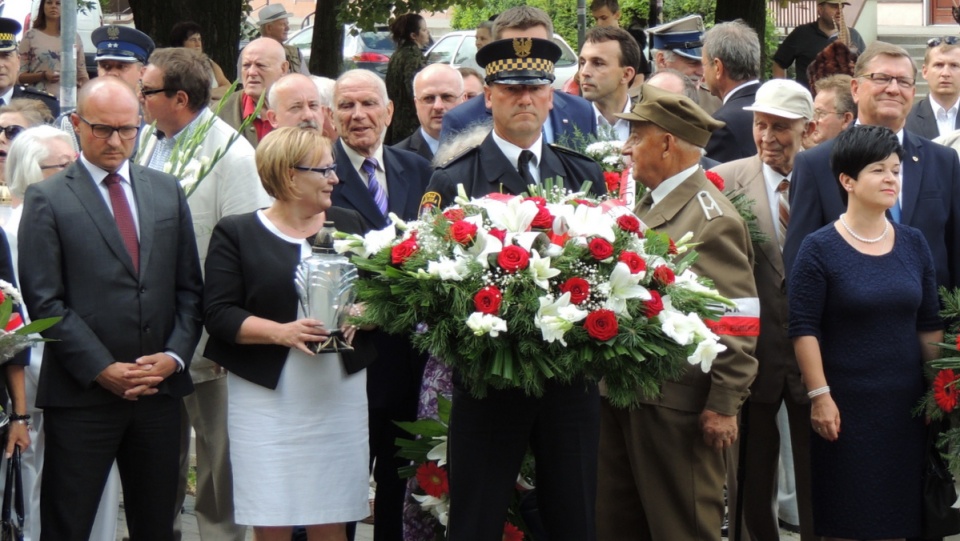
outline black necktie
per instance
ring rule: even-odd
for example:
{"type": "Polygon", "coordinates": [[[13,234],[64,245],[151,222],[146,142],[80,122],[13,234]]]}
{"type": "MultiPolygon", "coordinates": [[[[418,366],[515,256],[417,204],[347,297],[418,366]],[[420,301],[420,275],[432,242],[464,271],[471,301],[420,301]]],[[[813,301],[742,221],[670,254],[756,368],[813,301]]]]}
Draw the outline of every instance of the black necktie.
{"type": "Polygon", "coordinates": [[[518,171],[521,177],[527,185],[537,184],[535,180],[534,180],[530,171],[530,163],[534,156],[533,152],[529,150],[523,150],[520,154],[518,162],[518,171]]]}

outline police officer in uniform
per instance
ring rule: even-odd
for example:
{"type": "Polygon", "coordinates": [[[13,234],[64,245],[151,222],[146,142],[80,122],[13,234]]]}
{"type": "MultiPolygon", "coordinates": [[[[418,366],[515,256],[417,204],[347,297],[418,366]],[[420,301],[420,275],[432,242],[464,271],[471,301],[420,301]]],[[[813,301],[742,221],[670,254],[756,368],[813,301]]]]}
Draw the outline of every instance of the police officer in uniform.
{"type": "Polygon", "coordinates": [[[642,97],[630,113],[619,115],[631,121],[631,135],[623,149],[634,158],[633,177],[650,191],[638,202],[637,215],[647,226],[677,239],[690,231],[698,256],[692,268],[699,275],[712,279],[719,293],[737,304],[711,326],[726,349],[719,354],[708,374],[691,365],[679,379],[663,383],[661,397],[640,397],[641,406],[633,409],[616,408],[604,399],[601,403],[601,430],[597,516],[598,541],[623,540],[697,539],[719,541],[724,510],[725,452],[731,449],[738,436],[737,416],[759,367],[753,354],[759,329],[759,303],[753,275],[754,255],[747,226],[733,206],[706,177],[698,161],[712,131],[723,125],[686,97],[643,84],[642,97]]]}
{"type": "Polygon", "coordinates": [[[594,181],[590,190],[599,195],[605,192],[600,168],[592,159],[557,145],[545,144],[543,136],[543,123],[547,121],[553,100],[554,63],[560,58],[561,49],[550,41],[536,38],[517,38],[495,41],[477,52],[477,61],[486,68],[485,100],[492,111],[494,128],[478,147],[471,148],[436,171],[431,178],[423,204],[445,207],[452,204],[457,192],[457,184],[463,184],[468,197],[481,197],[490,193],[524,194],[530,185],[539,184],[549,178],[562,179],[566,189],[577,191],[586,180],[594,181]]]}
{"type": "Polygon", "coordinates": [[[19,98],[35,99],[43,102],[50,110],[53,117],[57,117],[60,113],[59,101],[52,95],[42,91],[16,84],[20,69],[20,62],[15,35],[21,31],[21,25],[13,19],[5,18],[0,18],[0,105],[8,105],[12,99],[19,98]]]}
{"type": "Polygon", "coordinates": [[[702,50],[704,27],[701,15],[693,14],[649,29],[653,61],[657,71],[664,69],[674,69],[689,77],[697,89],[697,103],[709,114],[713,114],[721,105],[721,101],[710,92],[703,84],[703,75],[702,50]]]}
{"type": "MultiPolygon", "coordinates": [[[[531,445],[537,461],[537,501],[544,528],[551,541],[595,541],[595,504],[599,401],[597,385],[578,378],[568,383],[548,382],[541,398],[527,396],[522,389],[490,389],[482,400],[471,395],[455,373],[453,403],[449,429],[450,498],[457,503],[449,508],[448,539],[452,541],[488,541],[501,540],[508,506],[524,452],[531,445]]],[[[550,41],[536,38],[518,38],[495,41],[479,50],[477,60],[486,70],[485,100],[492,110],[494,129],[479,146],[471,148],[434,172],[422,205],[450,206],[460,183],[471,198],[494,193],[523,194],[531,185],[562,176],[566,188],[577,190],[586,181],[592,181],[592,190],[600,194],[604,189],[600,168],[590,158],[543,142],[542,128],[551,106],[554,64],[560,57],[560,49],[550,41]]]]}

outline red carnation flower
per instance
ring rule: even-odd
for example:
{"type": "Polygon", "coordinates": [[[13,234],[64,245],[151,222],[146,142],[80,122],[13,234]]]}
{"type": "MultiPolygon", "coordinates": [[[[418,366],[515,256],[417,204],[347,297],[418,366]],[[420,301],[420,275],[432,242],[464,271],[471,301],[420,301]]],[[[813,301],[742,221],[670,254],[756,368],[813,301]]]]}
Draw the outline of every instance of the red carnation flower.
{"type": "Polygon", "coordinates": [[[620,184],[620,174],[615,172],[604,172],[603,175],[607,191],[611,193],[619,192],[620,184]]]}
{"type": "Polygon", "coordinates": [[[675,274],[669,267],[662,265],[656,268],[653,273],[653,278],[657,281],[664,286],[667,286],[673,284],[675,280],[675,274]]]}
{"type": "Polygon", "coordinates": [[[648,318],[656,317],[664,308],[663,302],[660,293],[654,290],[649,290],[652,298],[645,302],[645,311],[648,318]]]}
{"type": "Polygon", "coordinates": [[[525,197],[523,201],[533,201],[538,207],[542,208],[546,206],[547,202],[543,197],[533,196],[531,197],[525,197]]]}
{"type": "Polygon", "coordinates": [[[419,466],[416,473],[416,479],[419,485],[427,495],[440,498],[449,492],[449,485],[447,472],[433,461],[428,461],[419,466]]]}
{"type": "Polygon", "coordinates": [[[453,208],[454,209],[449,209],[443,212],[444,217],[453,222],[465,219],[465,213],[463,209],[453,208]]]}
{"type": "Polygon", "coordinates": [[[540,206],[537,213],[532,222],[532,227],[538,229],[552,229],[554,220],[554,217],[546,206],[540,206]]]}
{"type": "Polygon", "coordinates": [[[526,250],[518,246],[505,246],[496,259],[498,263],[507,273],[514,273],[520,270],[527,268],[529,263],[529,255],[526,250]]]}
{"type": "Polygon", "coordinates": [[[393,247],[391,251],[391,259],[393,264],[400,265],[407,261],[411,256],[417,252],[419,248],[416,243],[415,238],[411,237],[393,247]]]}
{"type": "Polygon", "coordinates": [[[626,263],[630,269],[631,274],[637,274],[644,271],[646,268],[646,264],[642,257],[637,254],[637,253],[629,251],[625,251],[619,256],[619,261],[626,263]]]}
{"type": "Polygon", "coordinates": [[[601,309],[589,313],[586,318],[584,326],[590,336],[595,339],[601,341],[605,341],[610,340],[617,336],[618,330],[618,322],[615,314],[611,310],[601,309]]]}
{"type": "Polygon", "coordinates": [[[960,398],[960,388],[958,388],[956,375],[952,369],[946,369],[939,371],[933,382],[933,395],[936,403],[940,409],[947,413],[951,412],[955,409],[960,398]]]}
{"type": "Polygon", "coordinates": [[[706,171],[706,177],[718,190],[723,191],[725,186],[725,182],[723,178],[718,174],[712,171],[706,171]]]}
{"type": "Polygon", "coordinates": [[[498,314],[502,298],[502,292],[495,286],[484,286],[474,297],[474,303],[477,311],[486,314],[494,315],[498,314]]]}
{"type": "Polygon", "coordinates": [[[459,244],[466,245],[472,242],[476,237],[478,227],[474,224],[463,220],[455,222],[450,228],[450,235],[453,240],[459,244]]]}
{"type": "Polygon", "coordinates": [[[675,243],[673,239],[669,239],[668,254],[672,255],[676,255],[678,254],[678,250],[675,243]]]}
{"type": "Polygon", "coordinates": [[[522,531],[514,525],[507,521],[504,526],[502,541],[524,541],[524,535],[522,531]]]}
{"type": "Polygon", "coordinates": [[[617,218],[617,225],[624,231],[631,233],[639,233],[641,224],[639,219],[632,215],[624,215],[617,218]]]}
{"type": "Polygon", "coordinates": [[[570,293],[571,297],[570,301],[574,304],[579,304],[588,298],[590,291],[590,285],[586,280],[578,277],[567,279],[560,287],[560,291],[563,293],[570,293]]]}
{"type": "Polygon", "coordinates": [[[613,254],[614,250],[612,244],[603,238],[596,237],[589,242],[588,247],[594,258],[601,261],[610,258],[613,254]]]}
{"type": "Polygon", "coordinates": [[[506,230],[497,228],[492,228],[488,231],[490,235],[500,240],[501,243],[505,242],[506,236],[506,230]]]}

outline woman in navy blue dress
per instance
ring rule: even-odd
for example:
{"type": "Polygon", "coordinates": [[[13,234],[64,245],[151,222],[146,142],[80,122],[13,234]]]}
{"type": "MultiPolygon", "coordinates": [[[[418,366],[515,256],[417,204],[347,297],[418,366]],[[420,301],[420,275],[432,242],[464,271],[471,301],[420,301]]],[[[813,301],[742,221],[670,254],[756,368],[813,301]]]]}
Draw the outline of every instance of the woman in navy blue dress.
{"type": "Polygon", "coordinates": [[[923,363],[937,356],[937,348],[929,344],[943,340],[932,255],[920,231],[888,221],[887,210],[899,204],[901,147],[893,131],[879,126],[855,126],[841,133],[831,155],[831,166],[848,208],[837,220],[804,239],[789,280],[790,334],[812,405],[811,424],[817,437],[811,438],[811,465],[815,532],[826,539],[901,539],[921,536],[921,484],[925,437],[923,419],[912,414],[925,389],[923,363]]]}

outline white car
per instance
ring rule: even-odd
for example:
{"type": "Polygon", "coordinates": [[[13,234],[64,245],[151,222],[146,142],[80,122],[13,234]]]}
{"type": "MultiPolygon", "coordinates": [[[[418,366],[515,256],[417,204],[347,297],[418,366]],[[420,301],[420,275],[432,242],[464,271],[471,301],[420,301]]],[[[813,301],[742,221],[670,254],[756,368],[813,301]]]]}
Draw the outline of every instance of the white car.
{"type": "MultiPolygon", "coordinates": [[[[437,39],[433,46],[427,51],[427,63],[445,63],[457,68],[463,66],[474,68],[483,73],[476,61],[475,30],[451,32],[437,39]]],[[[578,58],[576,54],[560,35],[554,33],[553,40],[561,49],[562,55],[555,65],[555,80],[552,86],[557,90],[561,90],[564,83],[576,74],[578,67],[578,58]]]]}

